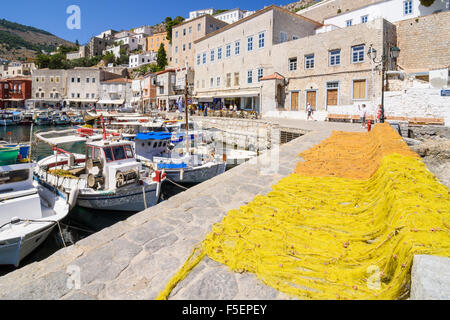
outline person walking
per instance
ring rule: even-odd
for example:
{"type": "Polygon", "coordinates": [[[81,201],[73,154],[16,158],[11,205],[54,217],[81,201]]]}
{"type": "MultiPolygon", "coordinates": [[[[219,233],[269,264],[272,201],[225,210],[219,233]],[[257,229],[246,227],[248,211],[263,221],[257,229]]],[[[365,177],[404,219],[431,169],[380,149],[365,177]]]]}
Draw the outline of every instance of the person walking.
{"type": "Polygon", "coordinates": [[[361,122],[362,128],[365,128],[366,116],[367,112],[366,105],[364,104],[361,105],[363,106],[358,105],[358,110],[359,108],[361,122]]]}
{"type": "Polygon", "coordinates": [[[310,103],[308,103],[306,109],[307,115],[307,119],[308,121],[311,117],[311,120],[314,120],[312,116],[313,115],[313,111],[312,107],[310,103]]]}
{"type": "Polygon", "coordinates": [[[376,119],[377,119],[377,123],[380,123],[381,121],[381,112],[382,106],[380,103],[378,106],[377,116],[376,119]]]}

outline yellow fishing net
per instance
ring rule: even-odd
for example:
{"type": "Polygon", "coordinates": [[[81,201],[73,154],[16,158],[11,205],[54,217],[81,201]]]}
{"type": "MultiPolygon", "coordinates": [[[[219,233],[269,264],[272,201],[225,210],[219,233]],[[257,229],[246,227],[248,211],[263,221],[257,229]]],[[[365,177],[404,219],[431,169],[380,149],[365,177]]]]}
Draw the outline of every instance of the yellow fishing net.
{"type": "MultiPolygon", "coordinates": [[[[378,170],[367,180],[302,175],[304,167],[282,180],[265,196],[257,196],[253,201],[237,210],[231,210],[221,223],[214,225],[212,231],[205,239],[200,250],[196,250],[158,298],[165,299],[176,284],[206,255],[212,259],[226,265],[235,272],[253,272],[266,284],[283,292],[300,298],[315,299],[399,299],[406,293],[413,256],[417,254],[427,254],[450,256],[450,200],[448,188],[440,184],[416,155],[408,153],[408,147],[398,143],[399,136],[390,134],[391,128],[377,125],[371,134],[352,133],[348,135],[337,132],[321,146],[312,148],[317,151],[304,153],[307,159],[320,160],[329,168],[333,168],[333,161],[343,164],[342,159],[353,159],[346,153],[337,153],[336,144],[328,143],[337,137],[345,136],[350,144],[352,135],[354,149],[349,150],[356,158],[362,154],[355,149],[373,145],[372,141],[362,144],[362,137],[370,137],[380,145],[368,161],[380,161],[378,170]],[[384,157],[378,157],[377,152],[383,153],[384,157]]],[[[337,175],[347,175],[342,166],[335,166],[337,175]]],[[[358,177],[360,170],[372,170],[366,166],[355,172],[358,177]]]]}
{"type": "Polygon", "coordinates": [[[296,169],[296,173],[308,176],[334,176],[346,178],[367,179],[371,177],[377,170],[384,156],[395,153],[413,157],[419,157],[408,146],[393,128],[388,124],[377,124],[371,132],[367,133],[337,132],[333,132],[332,136],[321,143],[300,154],[306,162],[299,162],[296,169]]]}

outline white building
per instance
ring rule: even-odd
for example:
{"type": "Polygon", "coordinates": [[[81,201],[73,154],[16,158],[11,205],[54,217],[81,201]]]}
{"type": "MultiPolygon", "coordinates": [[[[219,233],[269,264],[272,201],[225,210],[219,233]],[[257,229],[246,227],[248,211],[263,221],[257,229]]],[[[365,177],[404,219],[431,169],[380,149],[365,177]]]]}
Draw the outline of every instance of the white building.
{"type": "Polygon", "coordinates": [[[125,36],[120,38],[116,38],[117,40],[115,41],[122,45],[128,45],[129,49],[130,52],[136,49],[138,49],[138,40],[135,35],[131,35],[133,36],[125,36]]]}
{"type": "Polygon", "coordinates": [[[185,21],[195,19],[201,16],[206,15],[213,15],[214,11],[214,9],[210,8],[211,9],[207,9],[192,11],[189,14],[189,18],[185,21]]]}
{"type": "Polygon", "coordinates": [[[214,15],[215,18],[219,20],[223,21],[229,24],[235,23],[236,22],[254,13],[254,11],[250,11],[242,10],[238,8],[235,9],[226,11],[219,14],[214,15]]]}
{"type": "Polygon", "coordinates": [[[156,53],[151,52],[144,55],[140,54],[130,55],[129,60],[129,68],[135,68],[148,64],[155,62],[156,62],[156,53]]]}
{"type": "Polygon", "coordinates": [[[133,29],[133,32],[136,34],[140,34],[151,35],[151,27],[149,26],[143,26],[141,27],[140,27],[133,29]]]}
{"type": "Polygon", "coordinates": [[[374,20],[378,18],[383,18],[392,23],[404,20],[427,15],[437,12],[448,10],[449,6],[449,0],[436,0],[430,7],[426,7],[420,4],[420,0],[386,0],[370,4],[355,10],[339,14],[325,19],[324,22],[325,25],[333,25],[342,28],[374,20]]]}
{"type": "Polygon", "coordinates": [[[132,80],[124,78],[119,78],[101,82],[100,99],[96,104],[99,105],[103,108],[114,109],[118,108],[122,106],[127,106],[131,105],[132,95],[132,80]]]}
{"type": "Polygon", "coordinates": [[[96,36],[96,38],[106,38],[113,37],[116,33],[117,35],[117,31],[110,29],[111,30],[107,30],[96,36]]]}

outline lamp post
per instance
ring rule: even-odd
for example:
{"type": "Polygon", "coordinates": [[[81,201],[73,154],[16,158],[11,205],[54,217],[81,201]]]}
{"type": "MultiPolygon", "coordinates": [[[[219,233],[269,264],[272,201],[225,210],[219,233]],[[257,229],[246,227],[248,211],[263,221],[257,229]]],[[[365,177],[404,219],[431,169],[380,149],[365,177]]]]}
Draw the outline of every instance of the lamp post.
{"type": "Polygon", "coordinates": [[[386,53],[386,49],[390,52],[390,57],[395,59],[399,57],[400,49],[396,46],[390,48],[383,48],[383,54],[380,59],[381,60],[376,61],[377,55],[377,50],[373,47],[372,43],[370,46],[367,54],[369,57],[377,66],[381,66],[382,76],[382,91],[381,110],[380,123],[384,123],[385,120],[384,105],[385,79],[385,64],[388,58],[387,54],[386,53]]]}

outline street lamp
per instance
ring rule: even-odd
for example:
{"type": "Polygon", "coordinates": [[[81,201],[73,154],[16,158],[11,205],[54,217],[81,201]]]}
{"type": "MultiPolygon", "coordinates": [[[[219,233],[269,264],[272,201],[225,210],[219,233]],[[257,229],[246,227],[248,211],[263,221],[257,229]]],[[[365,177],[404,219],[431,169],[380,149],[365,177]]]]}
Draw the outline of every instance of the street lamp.
{"type": "MultiPolygon", "coordinates": [[[[387,54],[386,53],[385,48],[383,48],[383,54],[380,59],[381,60],[376,61],[377,55],[377,50],[373,47],[372,43],[370,46],[367,54],[372,61],[378,66],[380,66],[381,64],[382,70],[382,93],[381,110],[380,123],[384,123],[385,119],[384,108],[384,101],[385,81],[385,64],[388,58],[387,54]]],[[[390,57],[395,59],[398,58],[398,57],[400,53],[400,49],[396,46],[387,49],[390,53],[390,57]]]]}

